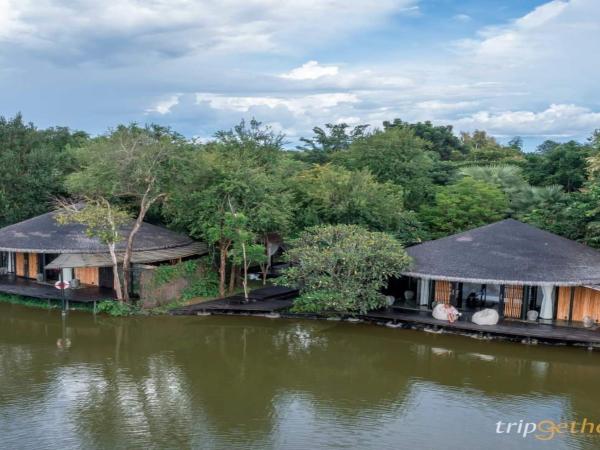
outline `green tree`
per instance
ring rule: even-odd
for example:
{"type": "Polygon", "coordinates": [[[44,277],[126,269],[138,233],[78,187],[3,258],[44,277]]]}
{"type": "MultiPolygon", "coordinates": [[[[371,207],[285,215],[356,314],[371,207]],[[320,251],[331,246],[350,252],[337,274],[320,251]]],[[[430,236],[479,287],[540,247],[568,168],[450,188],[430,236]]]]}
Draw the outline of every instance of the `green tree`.
{"type": "Polygon", "coordinates": [[[355,225],[330,225],[310,228],[302,233],[288,254],[292,266],[287,269],[278,283],[290,286],[299,287],[302,295],[296,300],[294,308],[298,311],[313,312],[365,313],[385,305],[385,298],[380,291],[386,287],[390,278],[399,276],[409,265],[410,259],[399,242],[385,233],[371,232],[355,225]]]}
{"type": "Polygon", "coordinates": [[[458,160],[463,160],[468,151],[458,137],[454,135],[453,128],[451,125],[435,126],[429,121],[414,123],[403,122],[401,119],[395,119],[391,122],[384,120],[383,125],[385,130],[393,128],[406,128],[412,130],[416,136],[422,139],[426,142],[427,149],[438,154],[441,161],[458,160]]]}
{"type": "Polygon", "coordinates": [[[64,186],[65,176],[74,170],[74,161],[67,150],[68,146],[77,146],[87,141],[87,135],[82,132],[73,132],[66,128],[59,127],[42,130],[36,128],[33,124],[24,122],[22,117],[19,113],[13,118],[0,117],[0,166],[4,169],[0,181],[0,226],[5,226],[52,210],[54,198],[67,195],[64,186]]]}
{"type": "Polygon", "coordinates": [[[583,145],[574,141],[570,141],[562,144],[551,141],[545,141],[534,154],[527,155],[524,169],[524,173],[529,182],[534,185],[552,185],[557,184],[563,186],[566,192],[574,192],[581,188],[585,182],[587,177],[587,158],[592,156],[592,150],[590,145],[583,145]]]}
{"type": "Polygon", "coordinates": [[[129,300],[131,264],[134,239],[151,207],[164,200],[177,174],[173,169],[175,160],[179,157],[185,144],[181,137],[167,129],[157,126],[140,127],[134,124],[129,126],[120,126],[105,135],[99,136],[73,151],[80,169],[68,177],[67,185],[72,193],[94,198],[104,198],[111,202],[127,202],[133,206],[137,212],[132,228],[126,237],[126,243],[123,261],[123,295],[125,300],[129,300]]]}
{"type": "Polygon", "coordinates": [[[300,138],[302,145],[296,147],[301,151],[298,155],[301,160],[311,163],[322,164],[329,162],[333,154],[342,151],[347,150],[353,141],[364,136],[369,125],[360,125],[356,126],[351,129],[349,125],[345,123],[336,124],[328,123],[325,128],[315,127],[313,129],[314,136],[310,138],[300,138]]]}
{"type": "Polygon", "coordinates": [[[382,231],[389,232],[406,244],[420,241],[421,235],[420,225],[414,213],[403,208],[403,193],[402,188],[389,182],[379,183],[366,169],[351,171],[329,164],[322,166],[317,166],[299,173],[290,183],[295,196],[296,214],[295,213],[296,229],[303,229],[311,226],[325,224],[353,224],[360,225],[372,231],[382,231]]]}
{"type": "Polygon", "coordinates": [[[385,131],[377,130],[366,137],[355,140],[347,151],[338,153],[334,156],[333,161],[351,170],[359,170],[366,168],[381,182],[390,182],[401,186],[405,194],[404,201],[404,206],[409,209],[414,209],[424,201],[433,189],[432,173],[434,169],[436,156],[431,152],[427,150],[425,141],[415,136],[414,131],[401,127],[393,127],[385,131]]]}
{"type": "Polygon", "coordinates": [[[93,199],[88,198],[83,205],[69,203],[67,202],[60,202],[57,216],[57,220],[60,224],[77,223],[84,225],[86,229],[86,234],[90,237],[99,239],[102,243],[107,245],[111,257],[113,273],[113,283],[116,294],[119,301],[123,301],[123,294],[118,267],[118,261],[116,253],[116,245],[124,239],[122,232],[124,226],[131,223],[131,218],[129,212],[117,206],[112,205],[109,201],[103,198],[93,199]]]}
{"type": "Polygon", "coordinates": [[[466,159],[467,161],[480,164],[506,163],[511,164],[523,162],[524,157],[520,147],[515,145],[503,146],[496,141],[496,139],[489,135],[484,131],[480,130],[476,130],[472,133],[462,132],[460,138],[463,145],[467,148],[468,152],[466,159]]]}
{"type": "Polygon", "coordinates": [[[432,235],[436,237],[440,237],[463,231],[497,221],[505,217],[508,206],[508,198],[501,189],[491,184],[468,177],[464,177],[453,184],[438,188],[434,202],[423,207],[420,212],[420,216],[423,222],[428,225],[432,235]]]}
{"type": "MultiPolygon", "coordinates": [[[[292,223],[292,198],[283,182],[288,170],[282,149],[282,137],[267,128],[262,128],[258,122],[253,122],[249,128],[243,123],[231,131],[218,133],[215,141],[192,151],[177,170],[179,174],[178,182],[166,204],[167,217],[176,226],[183,228],[194,237],[204,240],[215,247],[219,256],[220,295],[225,296],[227,263],[231,258],[230,253],[240,236],[240,226],[234,219],[233,212],[246,218],[244,229],[262,243],[265,255],[269,237],[273,232],[285,236],[292,223]]],[[[231,266],[233,274],[230,278],[230,287],[235,282],[236,259],[231,266]]]]}

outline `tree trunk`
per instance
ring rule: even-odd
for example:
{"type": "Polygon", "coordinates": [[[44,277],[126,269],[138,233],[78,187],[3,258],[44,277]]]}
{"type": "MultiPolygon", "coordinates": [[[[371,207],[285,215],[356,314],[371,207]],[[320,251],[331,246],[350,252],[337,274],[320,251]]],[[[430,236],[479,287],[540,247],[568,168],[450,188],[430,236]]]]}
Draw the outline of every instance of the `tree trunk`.
{"type": "Polygon", "coordinates": [[[220,245],[220,262],[219,273],[220,277],[219,286],[219,295],[221,298],[225,297],[226,270],[227,249],[222,242],[220,245]]]}
{"type": "Polygon", "coordinates": [[[232,261],[230,272],[229,293],[231,294],[234,292],[236,284],[237,272],[237,267],[232,261]]]}
{"type": "Polygon", "coordinates": [[[130,302],[130,287],[131,265],[131,258],[133,250],[133,244],[135,236],[141,227],[144,218],[147,211],[147,206],[142,205],[140,212],[128,237],[123,263],[123,272],[124,276],[123,283],[123,297],[126,302],[130,302]]]}
{"type": "Polygon", "coordinates": [[[118,269],[118,262],[115,250],[115,244],[109,244],[109,250],[111,258],[113,265],[113,287],[116,293],[117,299],[121,302],[123,302],[123,296],[121,284],[118,269]]]}
{"type": "Polygon", "coordinates": [[[271,267],[271,258],[269,246],[269,241],[268,236],[265,236],[265,241],[266,261],[264,265],[261,265],[262,273],[262,283],[264,287],[266,285],[267,277],[269,271],[271,267]]]}
{"type": "Polygon", "coordinates": [[[248,264],[247,260],[246,247],[244,243],[242,243],[243,261],[243,281],[244,297],[247,302],[248,299],[248,264]]]}

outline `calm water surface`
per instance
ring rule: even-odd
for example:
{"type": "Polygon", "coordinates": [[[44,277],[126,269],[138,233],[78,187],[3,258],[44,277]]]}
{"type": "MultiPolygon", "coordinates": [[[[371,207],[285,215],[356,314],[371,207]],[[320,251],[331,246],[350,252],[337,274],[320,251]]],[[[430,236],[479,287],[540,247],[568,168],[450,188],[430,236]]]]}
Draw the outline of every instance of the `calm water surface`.
{"type": "Polygon", "coordinates": [[[495,433],[496,422],[587,419],[600,422],[600,353],[579,349],[478,341],[470,338],[347,323],[231,317],[165,317],[116,319],[71,312],[64,323],[59,313],[0,304],[0,448],[12,449],[213,448],[217,449],[278,448],[303,449],[333,448],[472,449],[599,449],[600,441],[589,437],[560,435],[549,441],[495,433]],[[57,347],[58,339],[69,338],[70,348],[57,347]]]}

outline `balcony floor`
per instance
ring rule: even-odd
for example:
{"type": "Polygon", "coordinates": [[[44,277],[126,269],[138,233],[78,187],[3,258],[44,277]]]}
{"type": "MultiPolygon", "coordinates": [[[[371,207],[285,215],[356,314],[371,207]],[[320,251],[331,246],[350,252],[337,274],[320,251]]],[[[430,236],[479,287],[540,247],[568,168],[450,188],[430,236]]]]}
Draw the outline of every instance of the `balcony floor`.
{"type": "MultiPolygon", "coordinates": [[[[12,294],[41,299],[54,300],[61,300],[62,296],[61,291],[50,284],[40,283],[34,280],[27,279],[10,275],[4,275],[0,277],[0,293],[12,294]]],[[[66,289],[64,293],[67,300],[71,302],[87,303],[102,300],[115,298],[115,294],[112,289],[93,286],[84,286],[74,289],[66,289]]]]}

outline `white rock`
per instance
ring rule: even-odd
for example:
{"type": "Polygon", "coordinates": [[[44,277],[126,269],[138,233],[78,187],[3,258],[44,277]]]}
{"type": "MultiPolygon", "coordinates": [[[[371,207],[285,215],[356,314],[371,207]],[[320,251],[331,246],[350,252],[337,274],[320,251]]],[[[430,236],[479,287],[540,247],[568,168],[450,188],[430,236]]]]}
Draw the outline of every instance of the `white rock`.
{"type": "Polygon", "coordinates": [[[472,322],[478,325],[494,325],[498,323],[499,319],[499,315],[497,311],[493,309],[487,308],[489,309],[484,309],[473,314],[472,318],[472,322]]]}
{"type": "Polygon", "coordinates": [[[527,320],[530,321],[536,321],[538,318],[539,314],[537,311],[533,310],[529,310],[527,313],[527,320]]]}
{"type": "Polygon", "coordinates": [[[589,328],[591,328],[594,324],[594,319],[590,316],[587,315],[583,317],[583,323],[584,327],[589,328]]]}

